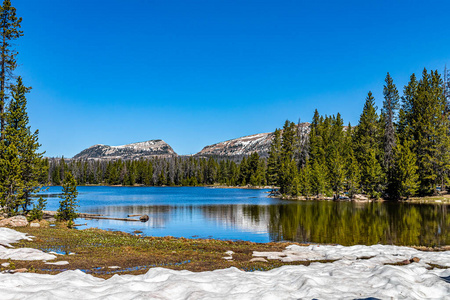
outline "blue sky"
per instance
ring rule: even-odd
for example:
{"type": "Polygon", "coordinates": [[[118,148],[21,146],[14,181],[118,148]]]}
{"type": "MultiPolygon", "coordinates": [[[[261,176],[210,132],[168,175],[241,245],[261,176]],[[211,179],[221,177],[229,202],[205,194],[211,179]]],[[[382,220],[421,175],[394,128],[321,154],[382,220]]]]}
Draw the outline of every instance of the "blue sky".
{"type": "Polygon", "coordinates": [[[204,0],[175,1],[165,0],[69,0],[11,0],[19,16],[23,17],[22,28],[25,34],[16,43],[19,67],[16,71],[33,90],[27,97],[31,128],[40,130],[39,139],[47,156],[62,156],[69,157],[94,144],[118,145],[154,139],[164,139],[178,154],[192,154],[200,151],[203,146],[242,136],[271,131],[282,126],[286,119],[310,121],[316,107],[322,115],[341,113],[346,123],[357,124],[368,90],[374,92],[378,106],[382,106],[382,88],[388,71],[401,91],[413,72],[420,74],[423,68],[443,70],[445,64],[450,64],[450,36],[448,32],[449,1],[228,1],[204,0]]]}

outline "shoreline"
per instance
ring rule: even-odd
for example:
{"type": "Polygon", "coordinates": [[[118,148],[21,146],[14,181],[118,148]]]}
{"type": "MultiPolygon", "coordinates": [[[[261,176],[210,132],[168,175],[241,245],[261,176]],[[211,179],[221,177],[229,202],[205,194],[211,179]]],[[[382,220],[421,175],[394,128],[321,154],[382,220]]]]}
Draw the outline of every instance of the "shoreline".
{"type": "MultiPolygon", "coordinates": [[[[401,203],[424,204],[431,204],[450,205],[450,194],[446,194],[442,195],[434,196],[412,197],[408,199],[396,200],[387,200],[382,198],[376,199],[367,198],[364,194],[361,199],[343,199],[333,200],[333,197],[311,197],[307,199],[305,196],[292,196],[280,195],[275,196],[267,195],[268,198],[292,201],[322,201],[351,202],[360,203],[383,202],[401,203]]],[[[165,185],[159,186],[133,185],[134,186],[120,185],[89,184],[76,186],[80,187],[154,187],[158,188],[171,187],[175,188],[190,187],[194,188],[198,187],[224,189],[234,189],[257,190],[271,190],[277,187],[267,186],[238,186],[216,185],[205,185],[189,186],[177,185],[169,186],[165,185]]],[[[54,185],[44,187],[59,187],[54,185]]]]}

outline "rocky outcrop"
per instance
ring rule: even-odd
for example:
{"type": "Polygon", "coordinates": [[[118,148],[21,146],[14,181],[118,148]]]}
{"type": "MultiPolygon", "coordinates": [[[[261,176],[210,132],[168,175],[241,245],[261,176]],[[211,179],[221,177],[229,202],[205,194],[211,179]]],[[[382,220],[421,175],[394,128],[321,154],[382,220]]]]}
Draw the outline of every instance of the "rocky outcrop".
{"type": "Polygon", "coordinates": [[[8,218],[1,220],[0,221],[0,227],[6,226],[17,227],[23,227],[28,225],[28,222],[26,217],[24,216],[13,216],[15,217],[8,218]]]}
{"type": "Polygon", "coordinates": [[[194,156],[207,157],[211,156],[218,157],[236,157],[249,155],[257,151],[259,155],[263,157],[267,157],[270,149],[271,142],[273,137],[273,133],[260,133],[262,134],[257,134],[243,137],[226,141],[204,147],[200,152],[199,152],[194,156]]]}
{"type": "Polygon", "coordinates": [[[130,144],[120,146],[96,145],[90,147],[82,151],[72,158],[77,159],[130,159],[149,158],[157,156],[162,157],[171,157],[177,155],[171,147],[171,146],[162,140],[149,140],[149,141],[130,144]]]}

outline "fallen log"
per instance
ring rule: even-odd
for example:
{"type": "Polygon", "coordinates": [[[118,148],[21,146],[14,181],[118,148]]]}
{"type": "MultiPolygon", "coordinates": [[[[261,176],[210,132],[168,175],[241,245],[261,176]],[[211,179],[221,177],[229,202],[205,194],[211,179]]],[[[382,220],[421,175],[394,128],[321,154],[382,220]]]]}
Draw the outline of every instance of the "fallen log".
{"type": "Polygon", "coordinates": [[[136,219],[120,218],[109,217],[95,216],[90,216],[86,218],[91,219],[99,219],[112,220],[129,221],[134,222],[138,222],[141,220],[136,219]]]}

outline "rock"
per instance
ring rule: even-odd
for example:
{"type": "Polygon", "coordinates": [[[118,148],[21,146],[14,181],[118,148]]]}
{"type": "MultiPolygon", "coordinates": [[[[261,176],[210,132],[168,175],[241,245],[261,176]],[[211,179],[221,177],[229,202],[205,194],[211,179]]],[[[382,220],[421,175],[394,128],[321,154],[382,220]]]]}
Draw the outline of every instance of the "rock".
{"type": "Polygon", "coordinates": [[[10,263],[6,262],[4,263],[2,263],[1,266],[4,267],[9,267],[10,263]]]}
{"type": "Polygon", "coordinates": [[[45,262],[45,264],[50,265],[66,265],[70,263],[67,261],[58,261],[56,262],[45,262]]]}
{"type": "Polygon", "coordinates": [[[107,268],[112,269],[120,269],[120,266],[110,266],[107,268]]]}
{"type": "Polygon", "coordinates": [[[147,222],[149,220],[149,216],[147,215],[143,215],[140,217],[140,221],[143,222],[147,222]]]}
{"type": "Polygon", "coordinates": [[[409,260],[404,260],[400,262],[401,264],[406,265],[410,264],[412,262],[409,260]]]}
{"type": "Polygon", "coordinates": [[[37,228],[41,227],[40,226],[40,223],[34,222],[32,223],[30,223],[30,227],[37,228]]]}
{"type": "Polygon", "coordinates": [[[259,257],[255,258],[253,258],[249,261],[252,262],[268,262],[265,258],[259,257]]]}
{"type": "Polygon", "coordinates": [[[14,270],[14,273],[21,273],[29,271],[25,268],[22,268],[14,270]]]}
{"type": "Polygon", "coordinates": [[[25,216],[15,216],[13,217],[1,220],[0,223],[0,227],[6,226],[17,227],[23,227],[28,225],[28,222],[25,216]]]}
{"type": "Polygon", "coordinates": [[[421,259],[417,257],[413,257],[413,258],[409,260],[411,264],[412,263],[414,262],[418,263],[420,260],[421,259]]]}
{"type": "Polygon", "coordinates": [[[365,201],[370,200],[368,198],[360,194],[355,194],[353,198],[356,200],[363,201],[365,201]]]}

